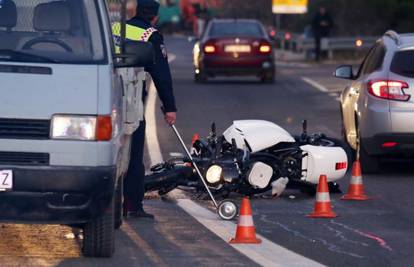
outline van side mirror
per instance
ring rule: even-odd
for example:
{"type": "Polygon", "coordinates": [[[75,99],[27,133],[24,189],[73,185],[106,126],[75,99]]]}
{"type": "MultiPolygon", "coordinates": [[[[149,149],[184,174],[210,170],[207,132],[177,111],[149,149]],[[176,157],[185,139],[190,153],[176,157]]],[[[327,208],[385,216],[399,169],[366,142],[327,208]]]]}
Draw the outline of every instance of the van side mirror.
{"type": "Polygon", "coordinates": [[[117,61],[115,64],[115,68],[139,67],[145,67],[150,66],[154,63],[155,55],[153,46],[150,42],[136,41],[126,41],[124,44],[124,53],[116,55],[117,61]]]}
{"type": "Polygon", "coordinates": [[[348,79],[353,80],[354,78],[353,69],[351,65],[344,65],[337,68],[334,73],[334,77],[344,79],[348,79]]]}

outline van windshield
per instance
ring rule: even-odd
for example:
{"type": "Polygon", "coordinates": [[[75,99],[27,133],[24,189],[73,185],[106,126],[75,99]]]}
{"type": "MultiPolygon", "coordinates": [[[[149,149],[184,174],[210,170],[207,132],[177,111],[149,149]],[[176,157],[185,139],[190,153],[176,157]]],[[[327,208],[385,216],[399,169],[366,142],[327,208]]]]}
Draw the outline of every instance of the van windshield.
{"type": "Polygon", "coordinates": [[[92,0],[0,0],[0,61],[31,62],[47,63],[80,64],[84,63],[89,64],[101,62],[105,59],[105,51],[102,38],[101,24],[97,12],[97,2],[92,0]]]}

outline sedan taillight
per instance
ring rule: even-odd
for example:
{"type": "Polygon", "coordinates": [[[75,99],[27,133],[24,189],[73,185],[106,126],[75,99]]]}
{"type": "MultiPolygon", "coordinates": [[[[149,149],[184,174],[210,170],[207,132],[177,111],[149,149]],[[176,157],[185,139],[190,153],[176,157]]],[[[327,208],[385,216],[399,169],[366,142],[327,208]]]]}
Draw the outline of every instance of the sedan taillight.
{"type": "Polygon", "coordinates": [[[205,53],[209,54],[213,54],[213,53],[217,52],[217,50],[215,42],[211,40],[210,40],[206,42],[204,46],[204,49],[203,49],[205,53]]]}
{"type": "Polygon", "coordinates": [[[211,45],[206,45],[204,48],[204,52],[207,53],[214,53],[216,51],[215,46],[211,45]]]}
{"type": "Polygon", "coordinates": [[[371,95],[384,99],[402,101],[407,101],[409,100],[411,96],[405,93],[403,89],[408,89],[409,87],[407,83],[402,81],[386,80],[379,80],[377,81],[370,81],[368,84],[368,91],[371,95]]]}
{"type": "Polygon", "coordinates": [[[259,49],[260,52],[263,53],[270,53],[271,51],[271,46],[266,44],[262,44],[259,49]]]}

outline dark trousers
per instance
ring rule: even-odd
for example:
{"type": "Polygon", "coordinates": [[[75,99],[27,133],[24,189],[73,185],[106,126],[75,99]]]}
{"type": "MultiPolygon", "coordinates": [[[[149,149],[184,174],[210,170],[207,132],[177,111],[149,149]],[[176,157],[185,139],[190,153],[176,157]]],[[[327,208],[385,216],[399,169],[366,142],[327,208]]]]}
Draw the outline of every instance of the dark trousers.
{"type": "Polygon", "coordinates": [[[315,36],[315,60],[318,61],[320,60],[321,56],[321,36],[315,36]]]}
{"type": "Polygon", "coordinates": [[[144,182],[145,174],[145,167],[143,162],[144,146],[146,122],[142,120],[139,128],[134,132],[132,137],[131,152],[129,166],[127,174],[124,181],[124,197],[130,205],[133,205],[128,209],[135,210],[143,210],[142,202],[144,198],[145,190],[144,182]]]}

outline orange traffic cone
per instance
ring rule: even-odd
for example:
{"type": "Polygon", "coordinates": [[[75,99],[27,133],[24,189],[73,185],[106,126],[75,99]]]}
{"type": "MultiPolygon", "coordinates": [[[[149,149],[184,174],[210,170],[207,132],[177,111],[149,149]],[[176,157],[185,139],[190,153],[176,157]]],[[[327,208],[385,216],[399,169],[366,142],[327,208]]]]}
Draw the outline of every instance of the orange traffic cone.
{"type": "Polygon", "coordinates": [[[325,175],[321,175],[319,181],[317,189],[316,200],[314,211],[310,214],[306,216],[308,217],[315,218],[333,218],[338,216],[332,211],[332,209],[330,199],[328,183],[327,182],[327,176],[325,175]]]}
{"type": "Polygon", "coordinates": [[[258,244],[262,242],[261,240],[256,238],[256,233],[253,220],[251,207],[249,199],[245,197],[242,201],[239,220],[237,227],[236,233],[236,237],[230,240],[230,244],[258,244]]]}
{"type": "Polygon", "coordinates": [[[363,182],[362,178],[360,161],[356,160],[353,165],[351,182],[348,189],[348,193],[341,198],[343,200],[357,200],[361,201],[368,200],[369,198],[365,193],[363,182]]]}

